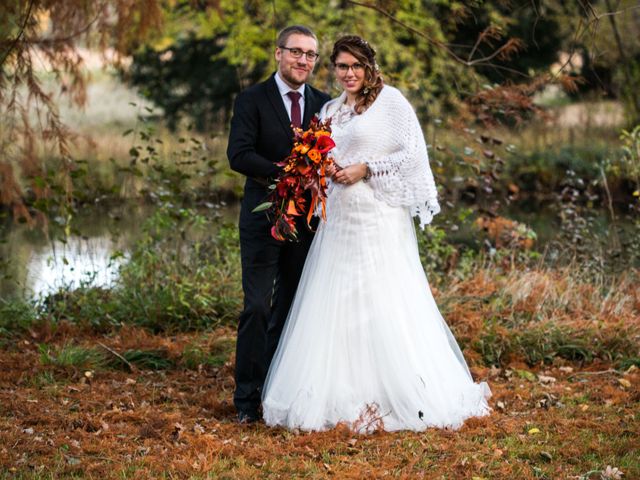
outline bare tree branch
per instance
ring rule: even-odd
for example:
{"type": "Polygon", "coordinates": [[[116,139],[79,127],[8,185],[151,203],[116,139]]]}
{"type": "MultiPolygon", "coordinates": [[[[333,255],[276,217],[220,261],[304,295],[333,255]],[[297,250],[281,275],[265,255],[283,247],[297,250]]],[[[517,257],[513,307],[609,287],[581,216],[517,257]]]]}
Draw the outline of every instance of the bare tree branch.
{"type": "Polygon", "coordinates": [[[30,0],[28,6],[27,12],[23,23],[20,29],[18,34],[11,44],[0,62],[0,68],[2,66],[10,54],[16,46],[20,40],[26,28],[28,22],[31,16],[31,12],[33,7],[34,0],[30,0]]]}
{"type": "Polygon", "coordinates": [[[494,66],[490,61],[504,53],[509,48],[514,46],[508,42],[496,50],[491,54],[484,57],[473,60],[466,60],[458,56],[451,50],[450,45],[435,39],[427,34],[416,29],[398,19],[388,12],[379,6],[352,0],[348,0],[348,3],[365,8],[368,8],[376,11],[407,30],[425,39],[429,43],[442,49],[452,58],[457,62],[466,66],[494,66]]]}

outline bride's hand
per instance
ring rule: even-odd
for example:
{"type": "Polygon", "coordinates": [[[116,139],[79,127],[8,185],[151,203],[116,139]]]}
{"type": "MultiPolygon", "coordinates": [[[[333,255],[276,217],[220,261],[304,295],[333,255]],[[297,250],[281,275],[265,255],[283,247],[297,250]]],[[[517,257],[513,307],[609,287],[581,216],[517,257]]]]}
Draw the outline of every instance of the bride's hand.
{"type": "Polygon", "coordinates": [[[365,177],[367,172],[367,164],[354,164],[346,167],[340,170],[335,174],[333,178],[335,182],[343,184],[348,185],[355,183],[365,177]]]}
{"type": "Polygon", "coordinates": [[[338,172],[340,168],[334,163],[331,163],[326,169],[326,176],[327,176],[333,179],[334,175],[338,172]]]}

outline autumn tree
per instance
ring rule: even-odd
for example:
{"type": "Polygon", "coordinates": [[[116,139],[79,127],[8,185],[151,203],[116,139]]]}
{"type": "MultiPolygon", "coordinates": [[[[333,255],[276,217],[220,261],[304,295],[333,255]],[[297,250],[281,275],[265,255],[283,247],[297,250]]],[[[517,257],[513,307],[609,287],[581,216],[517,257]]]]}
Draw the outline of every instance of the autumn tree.
{"type": "Polygon", "coordinates": [[[65,96],[80,108],[86,101],[87,74],[83,68],[83,58],[78,49],[80,45],[104,52],[110,47],[114,55],[111,60],[117,63],[120,56],[140,44],[149,34],[161,26],[162,12],[159,0],[106,0],[91,2],[80,0],[7,0],[0,3],[0,144],[0,204],[11,208],[15,218],[33,221],[35,217],[25,205],[25,198],[29,198],[33,203],[37,217],[43,220],[47,217],[43,213],[52,207],[51,203],[68,201],[72,190],[71,178],[74,164],[69,152],[69,142],[73,140],[73,135],[60,119],[57,103],[65,96]],[[44,91],[42,73],[54,76],[60,90],[52,92],[44,91]],[[53,154],[57,160],[53,165],[43,162],[43,152],[53,154]]]}
{"type": "Polygon", "coordinates": [[[536,111],[533,95],[551,81],[576,90],[580,78],[562,66],[557,73],[548,72],[557,49],[569,51],[570,58],[588,50],[594,63],[616,57],[610,53],[601,56],[600,34],[605,24],[616,47],[618,66],[614,67],[618,93],[630,105],[631,117],[639,98],[633,87],[638,70],[636,42],[629,35],[637,21],[628,19],[634,9],[629,0],[610,2],[511,1],[475,2],[408,0],[331,0],[327,2],[232,0],[104,0],[90,3],[80,0],[8,0],[0,5],[0,137],[0,204],[11,207],[15,217],[29,220],[56,205],[70,200],[74,165],[68,149],[73,136],[60,119],[56,103],[65,96],[80,106],[86,101],[86,77],[79,45],[113,53],[109,61],[116,64],[127,54],[135,59],[130,71],[121,64],[123,75],[141,88],[175,124],[183,117],[194,119],[203,131],[215,124],[225,126],[234,93],[268,75],[273,70],[273,44],[278,30],[290,22],[312,25],[320,37],[321,61],[317,68],[315,83],[330,91],[334,86],[327,62],[333,40],[345,33],[356,33],[368,39],[378,49],[378,60],[388,82],[404,89],[421,115],[435,116],[451,111],[472,122],[514,122],[536,111]],[[48,93],[43,87],[41,70],[55,77],[60,90],[48,93]],[[43,162],[43,152],[54,152],[56,162],[43,162]],[[35,208],[31,211],[25,207],[25,198],[35,208]]]}

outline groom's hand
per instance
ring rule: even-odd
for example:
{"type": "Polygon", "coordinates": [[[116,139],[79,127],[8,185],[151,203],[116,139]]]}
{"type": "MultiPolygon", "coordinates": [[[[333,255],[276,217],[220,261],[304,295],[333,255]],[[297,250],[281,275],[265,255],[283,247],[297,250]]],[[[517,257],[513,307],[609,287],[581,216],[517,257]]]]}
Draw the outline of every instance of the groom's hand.
{"type": "Polygon", "coordinates": [[[344,168],[335,173],[334,178],[333,176],[335,182],[347,185],[350,185],[359,181],[366,176],[367,170],[367,164],[354,164],[356,165],[351,165],[344,168]]]}

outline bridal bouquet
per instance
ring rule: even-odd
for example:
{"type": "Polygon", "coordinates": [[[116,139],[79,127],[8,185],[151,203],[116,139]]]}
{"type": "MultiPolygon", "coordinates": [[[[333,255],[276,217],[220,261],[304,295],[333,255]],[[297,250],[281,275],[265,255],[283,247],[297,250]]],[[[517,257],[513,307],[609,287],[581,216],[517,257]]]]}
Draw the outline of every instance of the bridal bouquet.
{"type": "Polygon", "coordinates": [[[309,129],[305,131],[298,128],[294,128],[294,145],[290,155],[276,165],[283,167],[274,184],[270,185],[271,192],[268,201],[255,208],[253,212],[263,211],[267,210],[273,222],[270,234],[277,240],[293,240],[297,238],[296,217],[306,214],[307,225],[309,225],[312,217],[318,206],[320,206],[323,220],[326,219],[325,208],[327,184],[325,174],[326,168],[334,162],[328,155],[329,151],[336,146],[331,137],[330,119],[322,122],[315,115],[311,120],[309,129]],[[305,197],[305,191],[310,191],[311,197],[309,206],[305,197]]]}

